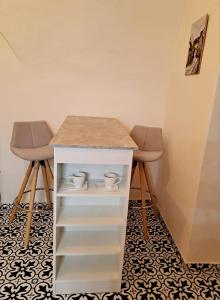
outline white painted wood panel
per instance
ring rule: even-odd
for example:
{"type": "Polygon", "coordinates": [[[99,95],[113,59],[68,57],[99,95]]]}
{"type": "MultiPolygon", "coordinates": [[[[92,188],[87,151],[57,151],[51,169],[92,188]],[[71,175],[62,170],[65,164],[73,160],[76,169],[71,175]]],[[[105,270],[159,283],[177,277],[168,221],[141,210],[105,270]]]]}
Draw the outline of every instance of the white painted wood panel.
{"type": "Polygon", "coordinates": [[[72,163],[97,164],[120,165],[124,165],[128,163],[132,158],[133,152],[132,150],[110,149],[106,149],[90,148],[92,149],[84,148],[86,149],[80,148],[75,148],[55,147],[54,150],[54,157],[57,163],[72,163]]]}
{"type": "Polygon", "coordinates": [[[77,197],[86,196],[92,196],[101,197],[105,196],[114,197],[116,196],[121,197],[126,196],[127,192],[127,188],[125,188],[125,185],[123,181],[119,184],[118,190],[114,190],[110,191],[105,189],[104,184],[103,182],[103,185],[99,184],[98,180],[88,180],[87,189],[83,190],[74,190],[74,185],[71,189],[71,185],[66,181],[68,180],[62,180],[62,181],[58,183],[58,187],[57,196],[59,197],[64,196],[79,196],[77,197]]]}
{"type": "Polygon", "coordinates": [[[76,256],[64,256],[62,257],[60,266],[57,274],[56,279],[62,281],[71,279],[72,280],[87,280],[94,281],[97,279],[101,279],[106,280],[111,279],[118,278],[118,256],[116,255],[103,256],[99,255],[83,256],[85,255],[80,255],[76,256]]]}
{"type": "Polygon", "coordinates": [[[114,229],[108,230],[98,229],[100,230],[94,230],[89,229],[81,230],[68,230],[57,228],[57,230],[62,230],[62,234],[56,251],[56,255],[77,255],[81,254],[86,255],[96,254],[94,255],[111,254],[120,254],[121,250],[120,243],[120,237],[119,232],[114,229]]]}
{"type": "Polygon", "coordinates": [[[121,287],[120,278],[120,277],[113,276],[115,277],[110,276],[110,277],[105,279],[101,278],[94,280],[96,281],[84,280],[71,280],[59,281],[61,280],[56,281],[55,285],[54,286],[54,293],[57,294],[62,294],[83,293],[93,293],[112,292],[120,292],[121,287]]]}
{"type": "Polygon", "coordinates": [[[54,292],[58,294],[64,294],[97,292],[120,292],[126,229],[131,167],[133,150],[109,149],[85,149],[75,148],[55,147],[54,168],[54,186],[55,190],[54,201],[54,280],[54,292]],[[68,175],[77,171],[82,171],[87,172],[88,178],[88,190],[80,191],[69,190],[65,189],[65,183],[68,175]],[[97,186],[96,181],[102,179],[105,172],[110,171],[118,173],[122,180],[117,191],[106,191],[101,185],[97,186]]]}
{"type": "Polygon", "coordinates": [[[110,205],[106,206],[98,205],[93,206],[65,206],[61,207],[57,219],[56,226],[62,226],[83,225],[123,225],[123,220],[121,215],[120,206],[112,206],[110,205]]]}
{"type": "Polygon", "coordinates": [[[96,193],[92,195],[79,195],[81,196],[73,195],[66,195],[61,197],[57,197],[57,205],[66,206],[73,206],[75,205],[80,206],[78,205],[82,206],[87,205],[85,206],[102,205],[112,205],[117,206],[122,204],[120,203],[124,201],[124,199],[117,196],[117,194],[113,194],[116,196],[110,195],[111,196],[105,195],[104,197],[104,195],[97,197],[96,193]]]}

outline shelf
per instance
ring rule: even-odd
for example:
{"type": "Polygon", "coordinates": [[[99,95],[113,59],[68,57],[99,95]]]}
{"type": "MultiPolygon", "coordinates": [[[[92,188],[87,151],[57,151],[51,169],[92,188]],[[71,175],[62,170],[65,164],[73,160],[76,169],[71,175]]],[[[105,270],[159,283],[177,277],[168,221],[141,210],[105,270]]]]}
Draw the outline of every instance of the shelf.
{"type": "Polygon", "coordinates": [[[123,186],[123,182],[119,184],[119,189],[117,190],[109,191],[104,188],[104,186],[99,186],[96,184],[97,180],[93,179],[94,180],[89,180],[88,185],[88,189],[86,190],[80,190],[68,189],[68,184],[67,182],[64,178],[58,185],[58,190],[56,195],[59,197],[74,196],[72,195],[81,196],[107,196],[116,197],[114,196],[120,197],[127,196],[127,189],[123,186]]]}
{"type": "Polygon", "coordinates": [[[102,205],[86,206],[71,205],[67,206],[61,206],[60,211],[58,215],[56,226],[60,226],[87,225],[123,225],[123,219],[120,212],[120,207],[116,205],[102,205]]]}
{"type": "Polygon", "coordinates": [[[83,255],[94,254],[98,255],[105,254],[119,254],[121,251],[119,239],[119,232],[115,231],[107,230],[69,230],[65,231],[61,234],[61,238],[56,251],[56,256],[65,255],[70,255],[85,254],[83,255]]]}
{"type": "Polygon", "coordinates": [[[66,293],[81,292],[85,291],[90,292],[99,292],[107,290],[114,290],[120,288],[118,282],[120,281],[118,269],[118,256],[85,256],[67,256],[61,257],[60,265],[56,277],[56,293],[66,293]]]}
{"type": "Polygon", "coordinates": [[[53,275],[53,288],[54,294],[72,294],[120,292],[126,229],[126,222],[133,151],[132,149],[121,149],[68,147],[63,145],[60,147],[55,146],[54,153],[54,234],[53,275]],[[85,172],[87,181],[81,190],[74,189],[74,185],[67,179],[78,171],[85,172]],[[104,183],[104,173],[111,172],[117,173],[121,180],[121,182],[111,190],[106,189],[104,183]]]}
{"type": "Polygon", "coordinates": [[[101,255],[93,256],[88,256],[81,255],[77,256],[66,256],[62,257],[59,269],[58,270],[56,278],[57,281],[74,280],[89,280],[94,281],[100,279],[107,280],[111,278],[114,279],[118,278],[118,266],[117,268],[118,257],[114,255],[106,256],[99,256],[101,255]]]}

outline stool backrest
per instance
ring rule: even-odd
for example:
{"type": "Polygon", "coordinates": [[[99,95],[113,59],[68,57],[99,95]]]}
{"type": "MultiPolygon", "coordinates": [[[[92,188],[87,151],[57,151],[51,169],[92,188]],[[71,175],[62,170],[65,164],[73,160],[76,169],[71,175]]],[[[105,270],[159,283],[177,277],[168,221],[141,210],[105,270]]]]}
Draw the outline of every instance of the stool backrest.
{"type": "Polygon", "coordinates": [[[139,150],[146,151],[163,151],[163,144],[162,129],[157,127],[148,127],[146,126],[136,125],[132,130],[130,135],[138,146],[139,150]]]}
{"type": "Polygon", "coordinates": [[[40,147],[48,145],[53,136],[52,132],[45,121],[34,121],[32,122],[14,122],[13,130],[12,134],[11,143],[11,147],[26,148],[33,148],[40,147]]]}

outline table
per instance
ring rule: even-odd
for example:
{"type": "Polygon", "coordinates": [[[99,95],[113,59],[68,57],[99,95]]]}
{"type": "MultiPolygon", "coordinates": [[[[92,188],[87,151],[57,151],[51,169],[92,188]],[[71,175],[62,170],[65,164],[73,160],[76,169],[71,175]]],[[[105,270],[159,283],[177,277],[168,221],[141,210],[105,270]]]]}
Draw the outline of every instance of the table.
{"type": "Polygon", "coordinates": [[[50,143],[54,146],[54,228],[53,285],[55,294],[62,294],[100,292],[120,292],[123,262],[128,206],[133,150],[137,148],[124,126],[115,118],[105,118],[68,116],[50,143]],[[87,172],[87,185],[84,189],[78,190],[68,188],[68,175],[79,171],[87,172]],[[102,183],[105,172],[116,172],[122,179],[117,190],[106,190],[102,183]]]}

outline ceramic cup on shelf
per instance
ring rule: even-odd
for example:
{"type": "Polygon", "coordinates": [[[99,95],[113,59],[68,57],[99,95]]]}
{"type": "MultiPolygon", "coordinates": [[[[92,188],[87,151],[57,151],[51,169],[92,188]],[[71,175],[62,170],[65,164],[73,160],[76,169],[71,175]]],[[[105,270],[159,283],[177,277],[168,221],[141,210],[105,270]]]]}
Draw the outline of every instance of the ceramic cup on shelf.
{"type": "Polygon", "coordinates": [[[84,184],[86,180],[86,173],[84,172],[78,171],[80,172],[76,172],[73,174],[68,176],[69,181],[73,184],[76,189],[82,189],[84,184]]]}
{"type": "Polygon", "coordinates": [[[112,172],[108,172],[104,174],[104,180],[105,188],[108,190],[112,190],[116,188],[121,181],[121,179],[117,173],[112,172]]]}

